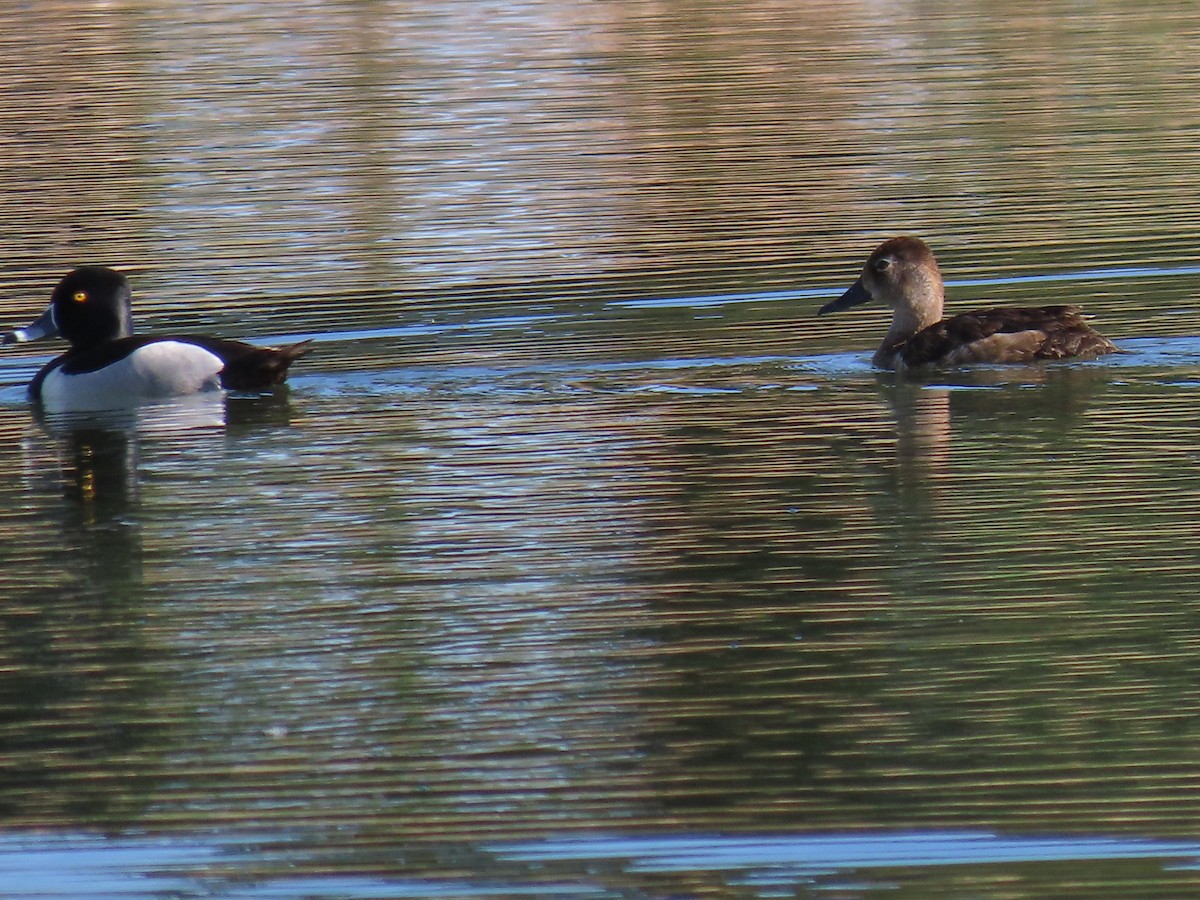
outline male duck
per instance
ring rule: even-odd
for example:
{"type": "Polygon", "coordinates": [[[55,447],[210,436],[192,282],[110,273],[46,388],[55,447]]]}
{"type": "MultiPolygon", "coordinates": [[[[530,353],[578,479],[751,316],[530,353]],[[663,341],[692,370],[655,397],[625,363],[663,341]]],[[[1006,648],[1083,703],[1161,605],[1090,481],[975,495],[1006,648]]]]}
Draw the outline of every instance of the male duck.
{"type": "Polygon", "coordinates": [[[1024,363],[1036,360],[1094,357],[1115,351],[1119,348],[1088,326],[1079,307],[1064,305],[1040,307],[998,308],[974,311],[943,319],[944,289],[939,267],[930,248],[918,238],[906,236],[887,240],[870,255],[857,282],[839,298],[823,306],[818,315],[838,311],[875,299],[885,302],[894,310],[892,324],[872,361],[876,367],[902,371],[928,366],[950,367],[976,363],[1024,363]]]}
{"type": "Polygon", "coordinates": [[[4,335],[0,343],[28,342],[61,335],[72,344],[68,351],[41,368],[28,388],[31,398],[50,411],[90,410],[127,407],[148,400],[174,397],[223,388],[241,391],[261,391],[283,382],[292,361],[309,350],[309,340],[281,348],[259,347],[237,341],[195,336],[133,336],[130,287],[126,278],[114,270],[97,266],[86,266],[73,270],[54,289],[48,309],[32,324],[4,335]]]}

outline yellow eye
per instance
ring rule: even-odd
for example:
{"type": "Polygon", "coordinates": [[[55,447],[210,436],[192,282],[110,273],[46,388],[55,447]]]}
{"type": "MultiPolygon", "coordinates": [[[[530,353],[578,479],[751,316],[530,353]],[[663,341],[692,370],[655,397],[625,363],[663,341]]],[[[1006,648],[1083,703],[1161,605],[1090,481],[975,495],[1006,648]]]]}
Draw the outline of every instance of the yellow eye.
{"type": "Polygon", "coordinates": [[[77,303],[85,303],[88,299],[88,293],[83,290],[78,290],[73,295],[72,299],[77,303]]]}

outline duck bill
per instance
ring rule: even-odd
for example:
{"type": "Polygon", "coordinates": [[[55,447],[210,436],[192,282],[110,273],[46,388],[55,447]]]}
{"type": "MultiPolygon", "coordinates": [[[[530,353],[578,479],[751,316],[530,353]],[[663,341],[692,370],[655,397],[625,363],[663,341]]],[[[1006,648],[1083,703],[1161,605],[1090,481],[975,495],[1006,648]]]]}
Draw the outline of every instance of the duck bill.
{"type": "Polygon", "coordinates": [[[818,310],[818,316],[844,310],[870,301],[872,297],[863,284],[860,277],[850,288],[837,299],[826,304],[818,310]]]}
{"type": "Polygon", "coordinates": [[[24,328],[17,329],[7,333],[0,337],[0,344],[8,344],[30,342],[57,336],[59,331],[53,312],[54,308],[50,307],[32,323],[24,328]]]}

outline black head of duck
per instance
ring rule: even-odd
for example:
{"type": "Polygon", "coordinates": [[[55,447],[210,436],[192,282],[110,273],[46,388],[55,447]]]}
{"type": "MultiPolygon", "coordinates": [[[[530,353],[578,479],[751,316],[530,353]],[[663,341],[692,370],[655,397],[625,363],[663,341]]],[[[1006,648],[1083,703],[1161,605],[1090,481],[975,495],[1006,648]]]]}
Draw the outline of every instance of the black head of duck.
{"type": "Polygon", "coordinates": [[[887,304],[894,314],[891,325],[872,361],[876,367],[901,371],[924,367],[950,367],[979,363],[1027,363],[1038,360],[1093,357],[1117,351],[1116,346],[1089,326],[1082,312],[1077,306],[1009,307],[978,310],[943,319],[944,287],[940,270],[931,249],[917,237],[905,236],[886,240],[869,257],[857,281],[842,296],[820,308],[818,315],[836,312],[873,300],[887,304]]]}

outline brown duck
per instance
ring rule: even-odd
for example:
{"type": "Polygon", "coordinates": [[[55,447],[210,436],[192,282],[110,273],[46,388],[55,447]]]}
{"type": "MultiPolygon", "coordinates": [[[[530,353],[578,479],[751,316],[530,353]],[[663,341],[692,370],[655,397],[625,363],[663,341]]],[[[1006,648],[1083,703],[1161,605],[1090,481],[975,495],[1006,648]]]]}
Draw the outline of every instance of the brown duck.
{"type": "Polygon", "coordinates": [[[888,239],[870,255],[857,282],[839,298],[820,308],[818,315],[839,311],[876,299],[889,305],[893,311],[892,324],[872,360],[875,367],[905,371],[922,367],[952,367],[978,363],[1014,363],[1071,358],[1090,358],[1117,351],[1118,347],[1088,325],[1080,308],[1069,305],[995,308],[968,312],[943,319],[944,287],[940,271],[931,249],[918,238],[907,236],[888,239]]]}

